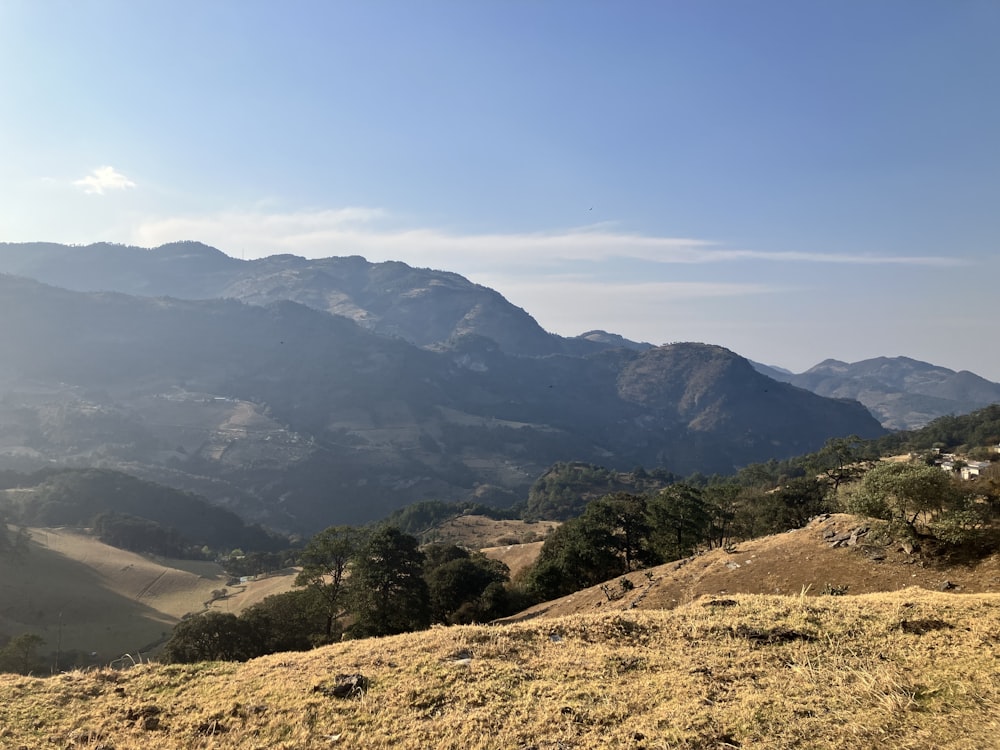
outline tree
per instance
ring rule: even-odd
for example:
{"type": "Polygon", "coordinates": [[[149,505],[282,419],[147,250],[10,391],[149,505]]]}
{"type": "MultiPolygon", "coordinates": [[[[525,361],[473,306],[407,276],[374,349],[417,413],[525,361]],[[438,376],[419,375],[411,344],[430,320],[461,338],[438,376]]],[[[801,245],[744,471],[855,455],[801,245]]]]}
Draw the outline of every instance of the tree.
{"type": "Polygon", "coordinates": [[[620,555],[623,562],[623,572],[629,572],[638,568],[658,563],[662,560],[651,549],[648,542],[651,530],[647,513],[647,500],[645,496],[619,492],[602,498],[589,504],[583,515],[596,526],[603,526],[605,531],[603,535],[613,551],[620,555]]]}
{"type": "Polygon", "coordinates": [[[882,462],[867,472],[856,489],[849,495],[847,503],[849,511],[885,520],[903,526],[912,536],[920,536],[918,528],[926,528],[950,511],[965,510],[968,495],[958,490],[948,475],[940,469],[917,462],[882,462]]]}
{"type": "Polygon", "coordinates": [[[841,485],[862,476],[875,465],[877,452],[873,455],[871,446],[855,434],[847,437],[831,438],[820,451],[812,455],[809,464],[812,471],[825,477],[830,484],[832,491],[836,492],[841,485]]]}
{"type": "Polygon", "coordinates": [[[427,582],[432,621],[449,624],[480,621],[496,616],[495,609],[503,604],[495,598],[500,594],[494,587],[487,598],[486,593],[492,584],[502,584],[509,579],[509,568],[502,562],[490,559],[480,553],[472,555],[456,547],[464,556],[454,557],[432,567],[425,565],[425,578],[427,582]]]}
{"type": "Polygon", "coordinates": [[[351,631],[357,636],[380,636],[422,629],[430,625],[429,591],[423,573],[424,556],[419,549],[417,539],[392,526],[384,526],[371,533],[356,556],[351,571],[351,610],[356,619],[351,631]]]}
{"type": "Polygon", "coordinates": [[[675,560],[689,556],[695,552],[699,545],[707,543],[712,522],[712,515],[699,488],[685,483],[679,483],[664,489],[649,502],[650,543],[663,560],[675,560]]]}
{"type": "Polygon", "coordinates": [[[606,504],[595,505],[592,511],[590,505],[581,516],[566,522],[554,530],[546,539],[538,558],[526,577],[526,586],[531,596],[538,600],[552,599],[605,581],[628,572],[623,549],[625,534],[614,526],[614,508],[606,504]]]}
{"type": "Polygon", "coordinates": [[[456,545],[446,543],[436,542],[424,546],[422,549],[424,556],[424,567],[425,577],[430,574],[433,570],[447,563],[457,560],[466,559],[470,557],[469,551],[456,545]]]}
{"type": "Polygon", "coordinates": [[[525,510],[525,517],[550,520],[567,520],[579,515],[585,508],[589,500],[614,489],[617,477],[611,470],[589,464],[577,462],[555,464],[542,476],[536,481],[530,490],[525,510]]]}
{"type": "Polygon", "coordinates": [[[751,497],[743,499],[737,514],[737,523],[746,537],[751,538],[778,533],[805,526],[812,517],[831,510],[827,497],[830,488],[826,481],[812,477],[799,477],[792,479],[787,479],[778,487],[768,491],[760,491],[751,497]]]}
{"type": "Polygon", "coordinates": [[[264,650],[250,623],[230,613],[209,611],[183,620],[175,626],[170,639],[164,648],[162,658],[167,662],[188,663],[202,661],[244,661],[263,654],[264,650]]]}
{"type": "Polygon", "coordinates": [[[707,534],[709,547],[724,547],[731,542],[735,535],[734,524],[737,510],[744,490],[738,485],[732,482],[709,484],[702,491],[702,498],[705,502],[705,506],[710,515],[711,519],[707,534]]]}
{"type": "Polygon", "coordinates": [[[98,514],[92,522],[92,527],[98,539],[108,545],[135,552],[147,552],[172,557],[181,557],[185,552],[186,544],[175,529],[167,527],[155,521],[127,514],[112,512],[98,514]]]}
{"type": "Polygon", "coordinates": [[[6,557],[15,560],[20,560],[29,550],[30,535],[26,528],[22,526],[15,531],[11,531],[8,526],[8,520],[3,510],[0,508],[0,558],[6,557]]]}
{"type": "Polygon", "coordinates": [[[7,672],[15,672],[21,674],[29,674],[40,667],[37,650],[45,641],[40,636],[30,633],[25,633],[10,640],[0,651],[0,671],[7,672]]]}
{"type": "Polygon", "coordinates": [[[339,618],[344,615],[347,598],[347,573],[349,565],[358,552],[361,544],[362,536],[358,530],[349,526],[332,526],[312,537],[299,558],[302,569],[296,577],[295,584],[301,587],[310,587],[319,593],[325,603],[326,620],[325,635],[328,642],[338,639],[339,618]]]}
{"type": "Polygon", "coordinates": [[[263,654],[287,651],[301,651],[310,649],[318,642],[328,641],[327,601],[317,587],[310,587],[269,596],[247,609],[238,617],[250,625],[255,644],[263,654]]]}

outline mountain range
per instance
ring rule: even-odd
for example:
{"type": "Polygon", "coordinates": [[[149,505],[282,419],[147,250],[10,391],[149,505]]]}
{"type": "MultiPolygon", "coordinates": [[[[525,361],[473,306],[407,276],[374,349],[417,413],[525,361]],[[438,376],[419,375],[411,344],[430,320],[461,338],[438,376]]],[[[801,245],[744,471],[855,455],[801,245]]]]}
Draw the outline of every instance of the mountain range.
{"type": "Polygon", "coordinates": [[[183,242],[150,249],[104,244],[83,247],[40,243],[0,245],[0,340],[0,468],[31,469],[50,465],[113,468],[204,495],[253,521],[308,534],[329,524],[369,521],[417,499],[467,500],[507,505],[523,498],[534,479],[555,461],[586,461],[623,470],[639,465],[679,472],[727,473],[748,463],[810,452],[834,436],[874,437],[885,430],[858,400],[807,391],[787,373],[763,373],[746,359],[721,347],[690,342],[657,347],[599,330],[568,338],[545,332],[531,316],[495,292],[451,273],[350,257],[310,260],[284,255],[244,262],[197,242],[183,242]]]}
{"type": "Polygon", "coordinates": [[[800,374],[756,364],[757,370],[771,377],[825,396],[858,400],[866,406],[887,430],[910,430],[920,428],[940,416],[965,414],[1000,401],[1000,384],[989,381],[969,371],[956,371],[906,357],[879,357],[852,363],[828,359],[800,374]]]}
{"type": "Polygon", "coordinates": [[[443,345],[468,334],[489,338],[505,353],[526,356],[557,354],[583,355],[616,346],[641,349],[651,347],[597,330],[571,339],[546,332],[528,313],[506,301],[498,292],[448,272],[414,268],[400,262],[371,263],[358,256],[338,257],[311,260],[291,255],[277,255],[250,261],[238,260],[199,242],[177,242],[150,249],[103,243],[83,247],[46,243],[0,243],[0,272],[33,278],[51,285],[75,291],[113,291],[145,297],[167,296],[180,299],[237,299],[255,306],[290,301],[352,320],[367,330],[424,347],[443,345]]]}
{"type": "MultiPolygon", "coordinates": [[[[278,255],[245,262],[199,242],[185,241],[150,249],[107,243],[79,246],[50,243],[0,243],[0,272],[29,277],[51,285],[78,291],[114,291],[137,296],[166,296],[182,299],[237,299],[255,305],[289,301],[351,319],[368,330],[427,348],[451,348],[456,340],[469,335],[485,336],[505,353],[520,356],[559,354],[582,356],[610,348],[649,349],[653,345],[599,330],[568,338],[546,332],[527,312],[513,305],[495,291],[448,272],[414,268],[399,262],[371,263],[358,256],[307,259],[291,255],[278,255]]],[[[1000,385],[966,371],[958,372],[905,357],[883,357],[852,363],[829,359],[800,374],[754,362],[761,373],[824,396],[857,400],[865,405],[887,429],[917,429],[938,416],[967,413],[1000,400],[1000,385]]]]}

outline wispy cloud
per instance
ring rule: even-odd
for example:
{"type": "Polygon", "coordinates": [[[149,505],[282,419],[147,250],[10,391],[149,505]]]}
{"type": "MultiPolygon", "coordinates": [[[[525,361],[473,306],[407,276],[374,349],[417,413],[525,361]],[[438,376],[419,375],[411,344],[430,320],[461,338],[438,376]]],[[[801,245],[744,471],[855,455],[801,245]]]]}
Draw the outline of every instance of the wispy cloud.
{"type": "Polygon", "coordinates": [[[136,228],[131,241],[148,246],[183,239],[199,239],[236,256],[251,258],[287,252],[313,258],[357,254],[374,261],[399,260],[415,265],[471,270],[488,267],[541,267],[569,262],[600,262],[620,259],[665,264],[707,264],[746,261],[871,265],[949,266],[962,264],[961,260],[944,256],[897,256],[877,253],[779,252],[727,248],[707,239],[654,236],[615,230],[607,225],[586,226],[557,231],[526,233],[457,233],[434,228],[395,228],[387,225],[392,216],[379,208],[349,207],[344,209],[277,213],[255,212],[226,212],[196,217],[176,217],[146,221],[136,228]]]}
{"type": "Polygon", "coordinates": [[[856,265],[894,265],[935,266],[939,267],[965,265],[966,261],[960,258],[944,256],[897,256],[881,254],[858,254],[848,253],[844,254],[815,252],[775,252],[744,250],[727,250],[723,249],[713,253],[713,261],[758,260],[762,261],[820,263],[856,265]]]}
{"type": "Polygon", "coordinates": [[[111,166],[102,166],[93,170],[89,175],[74,181],[73,185],[82,188],[86,194],[104,195],[107,191],[132,189],[136,187],[136,183],[111,166]]]}
{"type": "Polygon", "coordinates": [[[564,275],[547,275],[544,280],[534,281],[512,276],[496,275],[490,277],[490,286],[496,285],[517,294],[542,296],[551,291],[554,284],[565,290],[570,290],[576,298],[585,300],[608,299],[616,302],[629,300],[640,304],[666,299],[674,301],[697,299],[756,295],[788,290],[788,286],[758,283],[706,282],[682,282],[660,281],[627,283],[623,282],[605,282],[585,277],[564,275]]]}

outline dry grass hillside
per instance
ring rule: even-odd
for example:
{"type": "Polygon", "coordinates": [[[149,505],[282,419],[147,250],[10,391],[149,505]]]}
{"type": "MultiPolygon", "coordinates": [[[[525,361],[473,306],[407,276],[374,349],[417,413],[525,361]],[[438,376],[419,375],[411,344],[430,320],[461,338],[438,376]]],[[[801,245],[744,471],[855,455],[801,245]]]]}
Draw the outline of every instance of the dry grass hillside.
{"type": "MultiPolygon", "coordinates": [[[[169,636],[171,629],[186,613],[203,611],[216,590],[226,588],[227,576],[219,565],[209,562],[158,558],[132,553],[104,544],[89,536],[62,529],[31,529],[30,551],[23,560],[0,559],[0,631],[10,636],[32,631],[46,640],[40,652],[81,652],[88,663],[104,664],[123,654],[149,650],[169,636]]],[[[294,576],[290,573],[227,589],[230,595],[211,604],[215,607],[237,613],[269,594],[290,590],[294,576]]]]}
{"type": "Polygon", "coordinates": [[[508,566],[512,579],[535,563],[545,543],[541,541],[517,544],[491,547],[486,547],[480,550],[487,557],[501,561],[508,566]]]}
{"type": "Polygon", "coordinates": [[[0,747],[17,749],[78,748],[125,750],[179,749],[306,750],[337,748],[566,750],[572,748],[690,749],[753,748],[1000,748],[1000,595],[958,595],[912,589],[893,593],[834,597],[738,595],[700,598],[669,611],[604,612],[503,625],[450,627],[387,638],[343,643],[306,653],[276,654],[243,664],[143,665],[124,671],[78,671],[45,679],[0,675],[0,747]]]}
{"type": "Polygon", "coordinates": [[[483,552],[488,557],[502,561],[508,566],[512,577],[532,565],[537,558],[546,537],[560,523],[555,521],[526,522],[519,520],[499,520],[477,515],[463,515],[445,522],[435,529],[432,535],[436,541],[454,544],[483,552]]]}
{"type": "Polygon", "coordinates": [[[634,587],[625,592],[616,580],[606,584],[606,591],[598,586],[528,609],[510,620],[627,609],[670,609],[707,595],[719,596],[741,593],[793,595],[835,593],[861,594],[902,590],[911,587],[960,593],[1000,593],[1000,553],[974,562],[962,562],[907,553],[901,545],[878,537],[877,523],[842,513],[815,518],[807,527],[740,543],[730,551],[719,549],[626,576],[634,587]]]}
{"type": "Polygon", "coordinates": [[[555,521],[545,521],[531,522],[507,519],[500,520],[478,515],[469,515],[459,516],[441,524],[435,528],[432,535],[435,541],[459,545],[471,549],[479,549],[528,543],[544,540],[551,530],[560,524],[555,521]]]}

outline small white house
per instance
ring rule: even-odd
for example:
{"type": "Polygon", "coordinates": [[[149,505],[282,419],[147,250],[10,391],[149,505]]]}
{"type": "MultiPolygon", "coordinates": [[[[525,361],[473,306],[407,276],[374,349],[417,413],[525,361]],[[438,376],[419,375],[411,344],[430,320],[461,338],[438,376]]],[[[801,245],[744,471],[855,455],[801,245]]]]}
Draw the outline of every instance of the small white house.
{"type": "Polygon", "coordinates": [[[962,478],[966,480],[980,476],[981,472],[991,465],[989,461],[971,461],[965,466],[961,467],[960,471],[962,478]]]}

